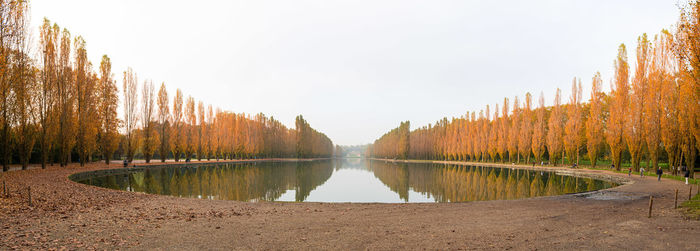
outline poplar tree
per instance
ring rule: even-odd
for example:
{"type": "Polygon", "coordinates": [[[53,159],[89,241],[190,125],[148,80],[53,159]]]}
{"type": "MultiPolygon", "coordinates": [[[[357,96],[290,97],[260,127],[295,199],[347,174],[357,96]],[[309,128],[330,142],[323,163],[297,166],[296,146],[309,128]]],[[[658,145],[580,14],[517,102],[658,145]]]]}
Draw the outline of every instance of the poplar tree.
{"type": "Polygon", "coordinates": [[[583,130],[583,117],[581,105],[582,94],[581,85],[581,80],[573,79],[572,86],[572,91],[567,110],[567,119],[565,128],[564,143],[565,150],[570,164],[574,163],[578,164],[579,160],[579,152],[584,139],[583,130]]]}
{"type": "Polygon", "coordinates": [[[28,4],[25,0],[12,3],[14,38],[12,42],[13,52],[10,54],[12,59],[10,85],[11,95],[14,95],[11,106],[13,110],[13,117],[12,121],[15,126],[14,132],[17,152],[21,166],[23,170],[27,169],[35,142],[36,107],[35,102],[36,93],[35,83],[37,82],[36,73],[32,64],[32,60],[29,56],[30,49],[29,26],[28,4]]]}
{"type": "Polygon", "coordinates": [[[9,171],[9,166],[11,158],[11,146],[10,142],[11,138],[11,98],[10,94],[11,90],[11,58],[13,36],[15,28],[13,25],[13,16],[15,13],[14,7],[9,0],[0,0],[0,157],[4,172],[9,171]]]}
{"type": "Polygon", "coordinates": [[[700,107],[698,107],[700,103],[700,2],[690,0],[688,4],[682,8],[680,18],[678,30],[678,38],[677,50],[680,61],[680,70],[682,82],[680,87],[681,119],[681,127],[683,150],[686,156],[686,165],[688,166],[691,176],[694,177],[694,169],[696,154],[700,147],[700,107]]]}
{"type": "Polygon", "coordinates": [[[159,131],[159,153],[161,162],[165,162],[170,152],[171,144],[170,137],[171,133],[170,128],[170,121],[169,100],[167,92],[164,81],[160,87],[158,94],[157,102],[158,108],[158,117],[157,119],[160,126],[159,131]]]}
{"type": "Polygon", "coordinates": [[[58,63],[57,94],[58,129],[58,133],[56,140],[58,143],[58,156],[61,167],[67,166],[71,159],[71,152],[75,143],[75,133],[76,129],[74,108],[75,102],[75,85],[73,79],[73,71],[70,60],[71,50],[71,34],[65,27],[61,33],[60,52],[58,63]]]}
{"type": "Polygon", "coordinates": [[[97,106],[95,105],[97,101],[97,85],[98,81],[96,76],[92,71],[92,66],[87,57],[86,43],[82,36],[77,36],[74,41],[75,49],[74,74],[76,105],[77,127],[76,147],[80,160],[80,165],[84,166],[89,160],[96,148],[96,144],[98,128],[97,123],[97,106]]]}
{"type": "Polygon", "coordinates": [[[615,75],[612,89],[610,106],[606,132],[606,139],[611,151],[611,157],[616,170],[621,170],[622,158],[622,152],[625,146],[624,137],[626,114],[626,110],[628,106],[629,98],[629,68],[626,48],[624,44],[620,44],[618,51],[618,55],[615,61],[615,75]]]}
{"type": "Polygon", "coordinates": [[[197,130],[197,158],[200,162],[202,160],[206,146],[204,145],[206,142],[203,138],[206,133],[207,133],[206,128],[205,115],[206,117],[204,105],[202,101],[199,101],[197,105],[197,115],[198,119],[197,130]]]}
{"type": "Polygon", "coordinates": [[[536,111],[537,117],[536,121],[533,128],[532,141],[532,152],[534,155],[536,162],[540,162],[545,149],[546,128],[545,115],[544,94],[541,92],[539,100],[539,106],[536,111]]]}
{"type": "Polygon", "coordinates": [[[184,127],[185,133],[186,142],[185,147],[185,151],[184,149],[186,159],[190,159],[195,152],[196,144],[196,124],[195,103],[194,98],[190,96],[186,100],[185,107],[185,111],[184,115],[185,123],[184,127]]]}
{"type": "Polygon", "coordinates": [[[117,115],[118,103],[118,92],[116,84],[112,77],[111,66],[111,60],[107,55],[103,55],[100,65],[100,83],[98,89],[98,107],[99,131],[98,138],[101,152],[106,164],[109,165],[112,157],[114,153],[117,149],[119,144],[119,134],[118,130],[120,122],[117,115]]]}
{"type": "Polygon", "coordinates": [[[39,48],[41,52],[40,57],[41,62],[40,79],[37,83],[38,87],[38,92],[36,96],[38,123],[38,139],[42,169],[46,168],[56,129],[55,122],[56,116],[55,112],[56,98],[56,79],[57,71],[56,67],[57,61],[57,38],[59,29],[57,25],[52,26],[49,20],[44,18],[43,23],[39,30],[39,48]]]}
{"type": "Polygon", "coordinates": [[[213,140],[215,138],[216,132],[215,127],[214,129],[215,124],[215,120],[213,108],[211,104],[209,104],[207,108],[206,124],[205,125],[207,129],[206,130],[206,134],[204,134],[204,135],[206,142],[205,144],[206,148],[205,153],[206,151],[207,160],[211,159],[215,151],[214,150],[215,148],[213,140]]]}
{"type": "Polygon", "coordinates": [[[605,94],[601,91],[602,85],[602,78],[600,72],[597,72],[592,79],[591,97],[589,102],[590,108],[587,121],[586,122],[586,136],[588,156],[592,166],[595,167],[598,159],[600,150],[604,140],[602,136],[604,131],[604,123],[605,119],[603,110],[605,94]]]}
{"type": "Polygon", "coordinates": [[[662,30],[660,34],[655,36],[654,40],[654,44],[651,50],[648,81],[648,87],[645,95],[647,100],[643,105],[645,115],[643,118],[643,128],[649,159],[654,169],[659,167],[658,163],[660,151],[661,137],[661,125],[663,101],[662,93],[664,85],[672,84],[673,75],[669,72],[669,68],[673,62],[674,58],[671,41],[673,41],[668,39],[672,36],[667,30],[662,30]]]}
{"type": "Polygon", "coordinates": [[[646,115],[642,106],[647,102],[648,82],[648,76],[647,76],[649,61],[650,43],[645,33],[638,38],[638,44],[636,52],[637,63],[636,61],[635,75],[632,79],[630,101],[626,113],[626,123],[624,133],[625,140],[631,157],[632,167],[635,170],[639,170],[639,164],[641,159],[642,149],[644,142],[644,135],[643,120],[646,115]]]}
{"type": "Polygon", "coordinates": [[[172,130],[173,142],[174,146],[173,153],[175,161],[178,162],[181,156],[184,151],[184,146],[183,125],[183,96],[181,90],[177,89],[173,100],[172,123],[172,130]]]}
{"type": "Polygon", "coordinates": [[[498,122],[499,126],[498,141],[498,151],[501,161],[501,162],[505,162],[506,158],[508,158],[511,156],[507,156],[508,147],[509,129],[509,102],[508,98],[504,98],[502,108],[501,118],[498,122]]]}
{"type": "Polygon", "coordinates": [[[552,165],[556,165],[558,158],[562,158],[562,164],[564,159],[563,152],[563,144],[564,130],[563,125],[565,120],[561,105],[561,90],[557,88],[551,114],[548,121],[548,127],[546,139],[548,154],[549,152],[549,159],[552,165]]]}
{"type": "Polygon", "coordinates": [[[138,139],[135,130],[139,119],[137,114],[138,110],[137,76],[130,67],[123,73],[123,87],[124,109],[124,124],[125,134],[124,151],[126,154],[127,161],[132,162],[134,157],[138,145],[138,139]]]}
{"type": "Polygon", "coordinates": [[[533,126],[532,121],[532,95],[528,92],[525,96],[525,100],[524,107],[521,118],[521,126],[520,133],[518,141],[518,151],[525,159],[528,164],[530,161],[532,141],[532,132],[533,126]]]}
{"type": "Polygon", "coordinates": [[[516,96],[513,103],[513,109],[511,117],[510,128],[509,134],[507,142],[508,146],[509,159],[511,160],[515,159],[515,162],[520,163],[520,155],[518,150],[519,146],[519,138],[521,126],[522,113],[521,111],[518,97],[516,96]]]}
{"type": "Polygon", "coordinates": [[[144,157],[146,163],[149,163],[156,149],[156,139],[154,131],[153,121],[155,118],[155,88],[151,80],[147,80],[143,82],[142,95],[141,118],[140,117],[141,124],[142,142],[141,144],[144,157]]]}

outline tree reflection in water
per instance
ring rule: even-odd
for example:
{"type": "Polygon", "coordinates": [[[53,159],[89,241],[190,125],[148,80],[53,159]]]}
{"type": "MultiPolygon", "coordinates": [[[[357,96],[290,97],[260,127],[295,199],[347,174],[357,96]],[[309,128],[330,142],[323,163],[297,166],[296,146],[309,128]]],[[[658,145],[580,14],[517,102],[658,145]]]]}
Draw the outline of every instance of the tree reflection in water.
{"type": "MultiPolygon", "coordinates": [[[[172,167],[152,168],[126,174],[87,178],[78,182],[107,188],[192,198],[246,201],[276,201],[289,191],[294,190],[294,201],[306,201],[310,193],[328,181],[334,173],[341,175],[340,169],[369,172],[391,191],[397,194],[401,201],[408,202],[410,194],[422,196],[436,202],[456,202],[515,199],[582,192],[614,187],[614,183],[588,178],[560,175],[548,172],[503,168],[441,164],[397,163],[356,159],[302,162],[273,162],[216,164],[185,167],[172,167]]],[[[337,193],[354,193],[353,189],[346,189],[337,193]]]]}
{"type": "Polygon", "coordinates": [[[517,199],[539,196],[549,196],[590,191],[614,187],[615,183],[588,178],[562,175],[546,172],[509,168],[502,168],[441,164],[413,164],[372,161],[370,167],[375,176],[388,186],[391,190],[399,194],[403,200],[408,201],[409,190],[431,197],[437,202],[456,202],[517,199]]]}

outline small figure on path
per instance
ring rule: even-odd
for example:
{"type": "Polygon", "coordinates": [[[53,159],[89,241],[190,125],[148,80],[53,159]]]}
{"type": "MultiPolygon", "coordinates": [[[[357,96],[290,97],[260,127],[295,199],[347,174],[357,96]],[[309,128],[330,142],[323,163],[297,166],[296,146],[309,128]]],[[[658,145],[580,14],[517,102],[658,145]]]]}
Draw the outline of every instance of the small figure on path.
{"type": "Polygon", "coordinates": [[[645,169],[642,167],[640,167],[640,177],[643,178],[644,177],[644,173],[645,169]]]}
{"type": "Polygon", "coordinates": [[[689,178],[690,172],[688,168],[684,166],[682,167],[682,171],[684,171],[685,183],[687,185],[689,184],[688,180],[689,178]]]}
{"type": "Polygon", "coordinates": [[[631,166],[628,170],[628,177],[631,177],[632,170],[631,166]]]}
{"type": "Polygon", "coordinates": [[[661,177],[662,177],[663,173],[662,169],[659,167],[656,172],[656,173],[658,177],[658,181],[660,181],[661,177]]]}
{"type": "Polygon", "coordinates": [[[615,167],[614,162],[611,166],[611,169],[615,169],[615,167]]]}

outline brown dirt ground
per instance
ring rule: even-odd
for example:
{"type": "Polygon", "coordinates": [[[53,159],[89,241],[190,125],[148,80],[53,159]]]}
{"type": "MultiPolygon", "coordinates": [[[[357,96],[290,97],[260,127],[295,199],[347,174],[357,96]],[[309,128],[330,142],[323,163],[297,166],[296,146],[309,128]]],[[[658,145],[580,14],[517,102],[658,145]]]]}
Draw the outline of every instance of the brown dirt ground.
{"type": "MultiPolygon", "coordinates": [[[[505,201],[486,201],[462,203],[385,204],[379,203],[305,203],[216,201],[159,196],[98,188],[72,182],[67,177],[73,173],[106,168],[104,164],[93,163],[84,168],[74,165],[64,168],[55,167],[0,173],[0,179],[7,183],[10,193],[9,198],[0,198],[0,250],[15,249],[226,249],[463,249],[548,249],[696,250],[700,249],[700,222],[684,218],[680,210],[673,209],[675,189],[680,189],[679,204],[687,199],[689,187],[678,181],[663,179],[658,183],[655,177],[640,178],[633,175],[628,184],[586,195],[568,195],[505,201]],[[654,195],[653,218],[647,218],[649,195],[654,195]],[[33,206],[27,204],[27,186],[31,186],[33,206]]],[[[611,176],[627,179],[626,175],[594,170],[575,170],[580,173],[611,176]]]]}

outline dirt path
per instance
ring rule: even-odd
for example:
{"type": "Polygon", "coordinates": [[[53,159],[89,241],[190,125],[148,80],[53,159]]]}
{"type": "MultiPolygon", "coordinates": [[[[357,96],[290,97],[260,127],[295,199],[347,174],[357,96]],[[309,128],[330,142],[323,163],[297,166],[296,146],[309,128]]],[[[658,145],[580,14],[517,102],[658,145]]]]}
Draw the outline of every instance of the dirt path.
{"type": "MultiPolygon", "coordinates": [[[[491,201],[460,203],[388,204],[246,202],[197,200],[126,192],[81,185],[68,180],[67,176],[73,173],[105,168],[98,163],[85,167],[37,169],[1,173],[0,180],[6,181],[11,192],[10,198],[0,198],[0,249],[114,249],[319,249],[589,249],[639,249],[698,250],[700,246],[700,222],[684,219],[681,213],[673,208],[674,190],[678,188],[683,202],[687,197],[689,187],[677,181],[663,179],[658,183],[654,177],[631,177],[633,183],[585,195],[569,195],[508,201],[491,201]],[[647,218],[648,195],[654,195],[653,218],[647,218]],[[28,206],[26,188],[32,186],[33,207],[28,206]]],[[[577,172],[626,178],[626,175],[594,170],[577,170],[577,172]]]]}

